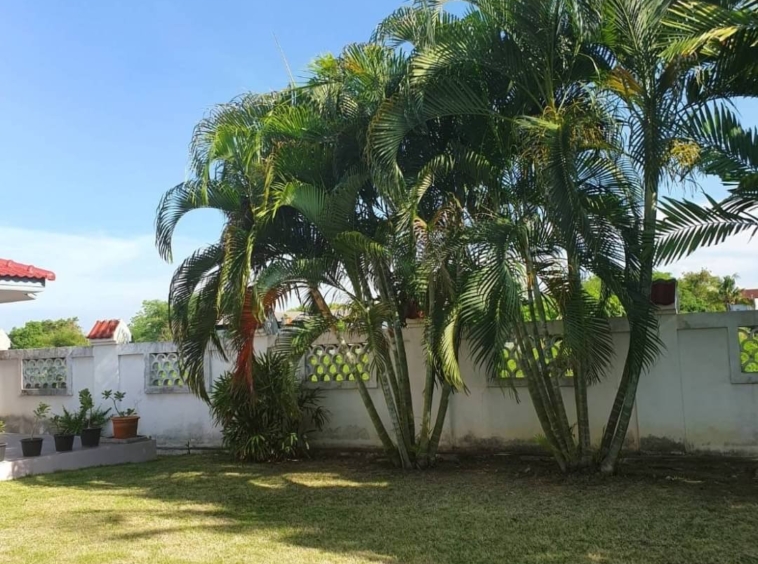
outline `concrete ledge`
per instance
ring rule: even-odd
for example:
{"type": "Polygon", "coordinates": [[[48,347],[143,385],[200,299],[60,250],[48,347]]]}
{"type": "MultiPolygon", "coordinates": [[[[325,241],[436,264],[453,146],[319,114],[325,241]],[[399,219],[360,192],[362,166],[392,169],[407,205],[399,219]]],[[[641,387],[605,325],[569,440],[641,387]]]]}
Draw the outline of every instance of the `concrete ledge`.
{"type": "Polygon", "coordinates": [[[112,437],[101,437],[100,444],[130,444],[138,442],[143,442],[149,440],[149,437],[142,435],[137,435],[136,437],[124,439],[119,439],[112,437]]]}
{"type": "MultiPolygon", "coordinates": [[[[144,462],[156,459],[156,443],[153,439],[144,438],[143,440],[124,444],[102,444],[98,448],[84,449],[79,446],[78,441],[74,451],[62,453],[47,453],[38,457],[26,458],[11,458],[0,463],[0,481],[9,480],[26,476],[44,474],[67,470],[73,470],[91,467],[144,462]]],[[[47,435],[44,442],[52,444],[53,438],[47,435]]],[[[10,447],[13,436],[6,436],[10,447]]]]}

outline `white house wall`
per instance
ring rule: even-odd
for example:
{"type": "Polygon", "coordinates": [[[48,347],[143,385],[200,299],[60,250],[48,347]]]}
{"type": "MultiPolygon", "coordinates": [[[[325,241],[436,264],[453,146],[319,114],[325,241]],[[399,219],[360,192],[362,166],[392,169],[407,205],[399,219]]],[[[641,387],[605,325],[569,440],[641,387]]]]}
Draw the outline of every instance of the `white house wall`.
{"type": "MultiPolygon", "coordinates": [[[[632,448],[758,454],[758,374],[741,374],[737,327],[758,327],[758,311],[712,314],[660,315],[660,336],[665,348],[649,373],[642,375],[627,444],[632,448]]],[[[175,351],[172,343],[142,343],[122,345],[112,344],[78,348],[24,351],[0,351],[0,416],[13,432],[28,423],[30,414],[40,400],[51,404],[54,412],[65,406],[71,410],[78,404],[77,391],[88,387],[98,400],[103,389],[118,389],[127,393],[126,406],[135,405],[140,415],[140,432],[155,437],[160,447],[181,449],[220,446],[221,432],[212,422],[206,404],[185,390],[150,390],[146,380],[146,364],[150,355],[175,351]],[[47,357],[64,355],[70,365],[71,386],[66,395],[21,395],[21,368],[23,359],[47,357]]],[[[495,450],[531,444],[542,434],[526,388],[518,387],[515,392],[490,381],[479,367],[474,365],[464,340],[461,353],[461,365],[468,391],[452,396],[443,433],[442,447],[454,450],[495,450]]],[[[332,414],[324,431],[312,437],[312,445],[340,448],[372,448],[380,445],[354,383],[332,383],[323,385],[323,404],[332,414]]],[[[617,352],[605,381],[588,389],[593,441],[599,440],[621,376],[628,343],[628,331],[625,320],[612,320],[613,336],[617,352]]],[[[421,323],[411,323],[404,332],[415,404],[415,418],[420,421],[421,395],[425,374],[421,323]]],[[[208,355],[206,380],[210,385],[230,366],[226,360],[208,355]]],[[[368,388],[382,418],[387,419],[382,393],[372,378],[368,388]]],[[[568,385],[561,387],[570,419],[575,419],[573,388],[568,385]]],[[[260,334],[255,347],[261,351],[273,344],[273,339],[260,334]]],[[[334,336],[324,334],[316,343],[323,344],[335,343],[334,336]]]]}

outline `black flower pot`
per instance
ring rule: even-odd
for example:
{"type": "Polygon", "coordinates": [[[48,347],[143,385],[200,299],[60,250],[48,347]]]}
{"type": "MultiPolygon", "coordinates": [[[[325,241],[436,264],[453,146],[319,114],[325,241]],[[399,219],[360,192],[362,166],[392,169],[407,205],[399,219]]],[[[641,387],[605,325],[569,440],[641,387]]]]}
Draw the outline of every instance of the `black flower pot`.
{"type": "Polygon", "coordinates": [[[22,453],[24,457],[36,457],[41,455],[41,453],[43,442],[43,438],[36,437],[38,438],[29,438],[21,439],[20,443],[22,448],[22,453]]]}
{"type": "Polygon", "coordinates": [[[55,450],[58,452],[67,452],[72,451],[75,437],[75,435],[71,434],[56,434],[54,436],[55,450]]]}
{"type": "Polygon", "coordinates": [[[84,428],[81,433],[81,439],[82,447],[88,448],[97,447],[99,446],[100,439],[101,433],[101,428],[84,428]]]}

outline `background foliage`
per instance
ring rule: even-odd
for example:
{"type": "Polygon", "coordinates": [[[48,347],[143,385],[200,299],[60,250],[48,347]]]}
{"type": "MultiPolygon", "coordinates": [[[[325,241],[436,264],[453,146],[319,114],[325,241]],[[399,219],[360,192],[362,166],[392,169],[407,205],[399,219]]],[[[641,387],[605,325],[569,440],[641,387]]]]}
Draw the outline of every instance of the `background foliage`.
{"type": "Polygon", "coordinates": [[[24,349],[75,346],[86,346],[88,342],[78,323],[78,317],[64,319],[36,321],[30,321],[21,327],[13,328],[8,335],[14,349],[24,349]]]}
{"type": "Polygon", "coordinates": [[[171,337],[168,302],[161,300],[146,300],[142,302],[142,307],[132,318],[129,324],[133,342],[153,342],[170,341],[171,337]]]}

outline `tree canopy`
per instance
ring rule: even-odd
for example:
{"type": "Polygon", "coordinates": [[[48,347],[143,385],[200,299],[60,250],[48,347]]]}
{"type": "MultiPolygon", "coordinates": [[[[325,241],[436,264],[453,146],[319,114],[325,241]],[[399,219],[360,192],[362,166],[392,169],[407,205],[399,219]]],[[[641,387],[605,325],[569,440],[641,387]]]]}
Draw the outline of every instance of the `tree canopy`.
{"type": "MultiPolygon", "coordinates": [[[[699,271],[683,272],[677,279],[678,309],[681,313],[695,313],[728,311],[731,305],[748,303],[742,296],[742,291],[737,284],[738,275],[717,276],[713,274],[706,268],[699,271]]],[[[602,288],[602,281],[596,276],[591,276],[583,283],[585,291],[594,296],[599,298],[602,288]]],[[[621,317],[625,315],[624,310],[616,296],[611,296],[607,302],[607,314],[611,317],[621,317]]],[[[662,271],[654,271],[652,280],[666,280],[674,278],[671,273],[662,271]]]]}
{"type": "Polygon", "coordinates": [[[745,303],[741,295],[741,291],[736,284],[737,275],[721,277],[713,274],[706,268],[696,272],[685,272],[678,279],[679,301],[680,311],[684,313],[697,312],[712,312],[727,311],[730,305],[745,303]]]}
{"type": "Polygon", "coordinates": [[[88,342],[79,325],[78,318],[70,318],[54,320],[30,321],[21,327],[14,328],[8,333],[13,349],[27,349],[72,346],[86,346],[88,342]]]}
{"type": "Polygon", "coordinates": [[[169,307],[167,302],[162,300],[146,300],[142,302],[142,306],[138,313],[134,315],[130,321],[129,326],[132,336],[133,342],[150,342],[171,341],[171,335],[169,313],[169,307]]]}

